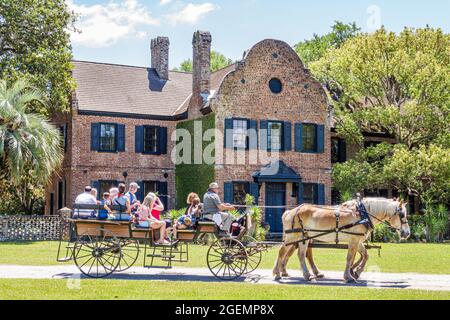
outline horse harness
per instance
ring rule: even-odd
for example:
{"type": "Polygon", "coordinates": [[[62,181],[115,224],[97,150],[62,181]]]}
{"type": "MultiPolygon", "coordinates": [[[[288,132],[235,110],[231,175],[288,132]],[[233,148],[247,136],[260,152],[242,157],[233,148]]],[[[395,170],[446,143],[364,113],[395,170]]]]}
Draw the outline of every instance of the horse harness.
{"type": "Polygon", "coordinates": [[[356,206],[357,210],[360,214],[361,218],[360,220],[343,226],[339,226],[341,214],[339,208],[336,208],[335,213],[336,224],[334,229],[326,230],[321,230],[305,228],[304,229],[303,222],[297,213],[292,222],[292,226],[291,230],[286,230],[286,234],[298,233],[302,233],[302,239],[294,243],[298,243],[301,242],[305,245],[307,241],[317,238],[333,233],[336,233],[335,243],[339,245],[339,235],[340,233],[360,236],[364,236],[370,231],[374,229],[374,226],[370,218],[371,215],[368,213],[363,203],[359,201],[356,206]],[[360,233],[349,231],[348,230],[354,227],[360,225],[364,225],[368,231],[365,233],[360,233]],[[295,228],[295,220],[296,216],[300,225],[300,228],[295,228]],[[307,236],[307,232],[318,232],[319,234],[312,236],[307,236]]]}

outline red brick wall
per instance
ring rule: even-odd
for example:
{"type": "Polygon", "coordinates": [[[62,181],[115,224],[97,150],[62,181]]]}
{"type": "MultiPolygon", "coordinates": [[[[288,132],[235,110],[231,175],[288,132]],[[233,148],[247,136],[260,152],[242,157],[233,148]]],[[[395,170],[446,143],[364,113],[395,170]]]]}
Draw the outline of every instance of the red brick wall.
{"type": "MultiPolygon", "coordinates": [[[[55,193],[55,207],[57,200],[57,183],[60,178],[66,178],[68,182],[68,193],[67,205],[71,207],[76,196],[83,191],[84,186],[89,185],[96,180],[116,180],[128,183],[136,181],[168,181],[168,194],[175,199],[175,180],[174,165],[171,160],[170,153],[174,146],[171,137],[176,125],[176,121],[168,121],[135,119],[119,117],[103,117],[74,114],[70,122],[69,133],[70,138],[63,171],[56,175],[47,189],[46,204],[46,212],[49,212],[50,191],[55,193]],[[106,122],[124,124],[126,140],[125,145],[126,151],[117,153],[104,153],[91,150],[91,123],[106,122]],[[135,152],[135,126],[148,125],[164,126],[168,128],[168,153],[164,155],[145,155],[135,152]],[[128,174],[127,180],[122,175],[125,170],[128,174]],[[168,173],[168,178],[164,179],[164,172],[168,173]]],[[[58,115],[54,122],[61,121],[58,115]]]]}
{"type": "MultiPolygon", "coordinates": [[[[314,80],[305,68],[295,52],[289,45],[283,42],[274,40],[264,40],[254,46],[238,69],[226,76],[216,98],[212,103],[212,108],[216,115],[216,126],[222,133],[224,129],[224,118],[239,117],[258,120],[275,120],[288,121],[292,123],[292,146],[294,151],[295,123],[312,123],[325,125],[325,152],[321,154],[312,154],[300,153],[293,151],[280,153],[280,159],[299,173],[305,183],[321,183],[326,185],[326,202],[331,203],[331,189],[330,130],[328,122],[327,97],[320,83],[314,80]],[[268,83],[273,77],[282,80],[283,90],[280,94],[274,94],[270,91],[268,83]]],[[[217,157],[216,181],[222,186],[225,181],[240,180],[252,181],[251,174],[260,169],[264,161],[255,165],[226,165],[220,166],[223,162],[218,152],[217,157]]],[[[223,139],[216,139],[218,151],[223,149],[223,139]]],[[[289,185],[287,195],[287,204],[291,203],[289,185]]],[[[241,154],[240,158],[249,156],[248,151],[241,154]]],[[[263,203],[264,192],[261,188],[261,203],[263,203]]]]}

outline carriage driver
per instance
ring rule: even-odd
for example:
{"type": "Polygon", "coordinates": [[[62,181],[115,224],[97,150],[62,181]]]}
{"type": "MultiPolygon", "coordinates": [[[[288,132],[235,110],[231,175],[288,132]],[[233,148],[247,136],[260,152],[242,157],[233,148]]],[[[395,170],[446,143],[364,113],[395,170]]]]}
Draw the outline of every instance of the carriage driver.
{"type": "Polygon", "coordinates": [[[235,210],[235,208],[231,205],[226,203],[222,203],[218,194],[219,186],[216,182],[209,184],[209,188],[203,199],[203,218],[210,220],[215,222],[223,232],[229,233],[231,225],[234,221],[234,217],[230,214],[224,211],[235,210]]]}

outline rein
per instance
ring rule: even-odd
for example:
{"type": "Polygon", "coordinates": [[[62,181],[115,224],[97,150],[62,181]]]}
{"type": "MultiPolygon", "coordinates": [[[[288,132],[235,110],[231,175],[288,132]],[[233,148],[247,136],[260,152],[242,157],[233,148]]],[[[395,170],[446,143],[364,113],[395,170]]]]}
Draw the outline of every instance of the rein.
{"type": "MultiPolygon", "coordinates": [[[[359,221],[340,227],[339,226],[340,214],[341,210],[337,209],[335,213],[336,219],[336,225],[335,229],[326,230],[308,229],[303,227],[303,223],[298,214],[298,208],[292,222],[292,226],[291,230],[286,230],[285,233],[287,234],[298,233],[302,233],[302,240],[296,241],[285,245],[299,244],[301,241],[304,245],[307,241],[324,236],[331,233],[336,233],[336,244],[339,244],[339,233],[361,236],[366,236],[368,231],[372,230],[374,229],[374,225],[371,219],[371,217],[385,225],[398,231],[402,229],[391,226],[387,221],[382,220],[371,214],[367,210],[362,202],[358,200],[357,205],[357,210],[360,214],[361,218],[359,221]],[[348,231],[347,230],[359,225],[364,225],[367,229],[366,233],[359,233],[348,231]],[[304,236],[308,232],[319,232],[320,234],[313,236],[304,236]],[[295,218],[298,217],[300,225],[300,228],[295,228],[295,218]]],[[[400,207],[395,210],[394,216],[398,214],[400,217],[402,225],[406,224],[408,223],[405,216],[400,207]]]]}

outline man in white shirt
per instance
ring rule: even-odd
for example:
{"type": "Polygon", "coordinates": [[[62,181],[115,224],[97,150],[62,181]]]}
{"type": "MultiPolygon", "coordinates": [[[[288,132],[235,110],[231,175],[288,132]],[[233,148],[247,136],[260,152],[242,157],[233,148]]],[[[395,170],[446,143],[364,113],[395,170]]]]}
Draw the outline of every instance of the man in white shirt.
{"type": "MultiPolygon", "coordinates": [[[[95,198],[91,193],[92,188],[90,186],[86,186],[83,193],[77,196],[75,200],[75,204],[80,204],[95,205],[97,204],[97,200],[95,198]]],[[[81,210],[76,209],[73,214],[74,218],[80,218],[84,219],[93,217],[94,210],[80,209],[81,210]]]]}

